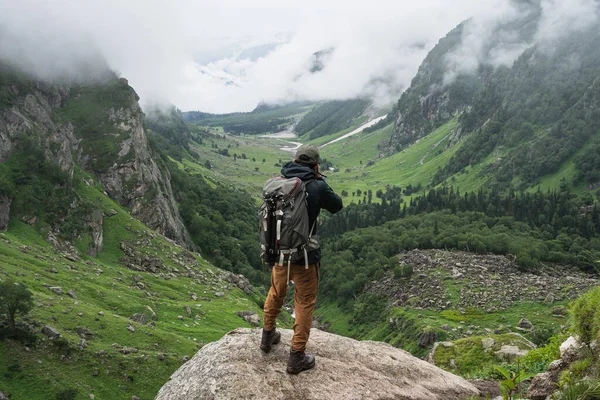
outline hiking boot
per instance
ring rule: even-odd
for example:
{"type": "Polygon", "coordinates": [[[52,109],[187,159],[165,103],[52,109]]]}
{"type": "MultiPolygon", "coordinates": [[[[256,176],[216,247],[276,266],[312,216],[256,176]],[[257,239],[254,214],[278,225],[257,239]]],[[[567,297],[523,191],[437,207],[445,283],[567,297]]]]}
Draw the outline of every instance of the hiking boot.
{"type": "Polygon", "coordinates": [[[267,353],[271,350],[272,346],[278,344],[281,338],[281,334],[274,328],[273,330],[267,331],[263,329],[262,334],[261,344],[260,346],[261,350],[267,353]]]}
{"type": "Polygon", "coordinates": [[[305,354],[305,352],[294,351],[292,350],[289,357],[287,368],[287,373],[292,374],[297,374],[303,371],[311,369],[315,367],[315,360],[314,356],[305,354]]]}

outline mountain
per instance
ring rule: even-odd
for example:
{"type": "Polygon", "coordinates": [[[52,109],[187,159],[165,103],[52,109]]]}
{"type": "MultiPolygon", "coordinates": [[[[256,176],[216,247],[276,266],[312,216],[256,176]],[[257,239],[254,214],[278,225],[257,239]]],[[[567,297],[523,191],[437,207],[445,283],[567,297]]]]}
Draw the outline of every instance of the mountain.
{"type": "Polygon", "coordinates": [[[338,132],[357,124],[360,117],[366,114],[367,108],[371,105],[371,101],[362,99],[330,101],[316,106],[301,119],[293,130],[299,135],[307,135],[309,140],[312,140],[338,132]]]}
{"type": "Polygon", "coordinates": [[[181,222],[170,184],[170,176],[154,158],[143,127],[143,114],[137,102],[137,96],[126,80],[113,75],[110,80],[86,86],[45,84],[22,75],[6,65],[0,65],[1,102],[0,107],[0,135],[2,143],[0,150],[0,162],[16,166],[11,174],[4,175],[2,193],[14,206],[10,211],[11,215],[50,222],[50,231],[56,230],[62,221],[78,214],[79,226],[70,236],[85,233],[84,224],[90,224],[92,237],[89,252],[94,254],[102,249],[101,232],[92,233],[101,227],[101,213],[83,199],[79,199],[68,183],[79,172],[92,174],[95,178],[87,184],[101,184],[105,192],[123,206],[131,209],[132,215],[160,233],[186,246],[191,246],[191,242],[181,222]],[[57,184],[66,189],[61,193],[52,188],[57,184]],[[52,210],[53,202],[59,204],[61,210],[52,210]],[[36,180],[22,176],[34,173],[36,180]],[[24,166],[27,170],[19,171],[24,166]]]}
{"type": "Polygon", "coordinates": [[[230,220],[249,213],[254,223],[254,202],[248,195],[236,199],[225,190],[219,192],[200,179],[181,172],[173,157],[189,157],[191,136],[200,141],[202,132],[186,125],[178,109],[154,109],[146,120],[137,102],[137,96],[126,80],[107,72],[108,78],[82,84],[41,82],[1,63],[0,76],[0,293],[0,398],[55,399],[133,397],[152,398],[170,375],[202,346],[236,327],[258,325],[264,293],[254,287],[246,277],[219,269],[192,250],[200,247],[207,258],[215,253],[232,255],[219,264],[247,256],[227,224],[235,225],[238,239],[245,226],[230,220]],[[11,301],[5,290],[14,287],[24,288],[33,296],[29,309],[18,315],[13,329],[4,306],[11,301]],[[199,232],[210,237],[209,247],[197,246],[199,232]],[[210,202],[210,212],[199,216],[194,213],[210,202]],[[220,221],[208,227],[210,218],[220,221]],[[221,240],[216,231],[230,238],[221,240]]]}
{"type": "Polygon", "coordinates": [[[438,184],[475,166],[480,165],[479,175],[491,178],[490,183],[506,188],[512,186],[523,188],[538,184],[545,176],[558,173],[591,190],[599,185],[597,164],[590,160],[598,145],[600,53],[596,45],[599,35],[595,26],[574,21],[573,25],[549,35],[546,29],[549,11],[537,2],[514,2],[517,12],[509,20],[490,25],[491,33],[478,32],[478,21],[471,20],[464,22],[442,39],[425,59],[411,85],[398,101],[395,127],[387,148],[403,149],[454,118],[458,122],[443,150],[448,151],[454,147],[456,152],[441,168],[429,184],[438,184]],[[481,35],[479,47],[473,48],[473,37],[477,32],[481,35]],[[474,61],[465,54],[469,49],[479,55],[474,61]],[[563,174],[565,168],[571,168],[575,173],[563,174]],[[508,58],[500,61],[498,54],[508,58]],[[468,69],[464,64],[473,63],[468,69]]]}
{"type": "Polygon", "coordinates": [[[246,113],[214,114],[205,113],[198,111],[191,111],[183,113],[185,122],[201,126],[216,128],[220,128],[225,132],[237,135],[246,134],[252,135],[273,133],[282,131],[295,124],[298,119],[310,108],[310,103],[301,102],[280,106],[268,106],[264,104],[260,104],[251,112],[246,113]]]}

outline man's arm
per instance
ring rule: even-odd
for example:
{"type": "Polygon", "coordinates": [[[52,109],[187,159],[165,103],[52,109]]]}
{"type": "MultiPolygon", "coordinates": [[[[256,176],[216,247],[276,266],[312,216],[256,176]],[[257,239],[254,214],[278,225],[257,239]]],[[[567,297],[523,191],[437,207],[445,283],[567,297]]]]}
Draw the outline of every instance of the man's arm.
{"type": "Polygon", "coordinates": [[[343,207],[343,202],[341,198],[334,192],[324,180],[320,180],[318,181],[320,188],[319,194],[320,207],[334,214],[341,210],[343,207]]]}

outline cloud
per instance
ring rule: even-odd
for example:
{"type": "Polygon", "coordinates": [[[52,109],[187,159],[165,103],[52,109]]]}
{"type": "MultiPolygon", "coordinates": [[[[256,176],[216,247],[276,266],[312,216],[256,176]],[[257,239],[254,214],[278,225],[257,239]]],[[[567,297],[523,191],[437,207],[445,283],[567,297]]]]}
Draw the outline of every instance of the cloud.
{"type": "Polygon", "coordinates": [[[495,0],[422,0],[418,2],[403,0],[375,0],[368,2],[350,2],[339,0],[306,0],[302,2],[284,2],[273,0],[204,0],[199,2],[190,0],[161,1],[153,0],[52,0],[0,0],[0,58],[8,59],[44,79],[86,77],[104,70],[105,64],[127,78],[144,102],[170,102],[185,110],[195,109],[212,112],[248,111],[262,101],[274,103],[301,100],[341,99],[364,95],[370,96],[382,103],[394,100],[402,89],[408,86],[423,58],[442,36],[464,19],[487,10],[495,0]],[[331,48],[335,49],[320,72],[310,73],[314,52],[331,48]],[[253,57],[238,57],[246,50],[268,44],[253,57]]]}
{"type": "Polygon", "coordinates": [[[546,46],[550,46],[563,37],[574,32],[585,30],[597,24],[600,20],[600,2],[597,0],[542,0],[541,4],[542,14],[536,35],[536,42],[546,46]]]}
{"type": "Polygon", "coordinates": [[[495,67],[506,66],[510,67],[526,49],[536,46],[540,51],[552,51],[560,39],[572,33],[593,27],[600,22],[600,2],[596,0],[543,0],[539,1],[497,0],[490,9],[474,16],[465,23],[461,45],[446,56],[447,70],[444,79],[445,85],[453,82],[458,75],[476,73],[480,65],[487,65],[495,67]]]}
{"type": "Polygon", "coordinates": [[[462,35],[462,41],[456,50],[450,52],[445,58],[447,65],[447,71],[444,77],[444,83],[448,84],[454,81],[459,74],[474,74],[482,63],[496,67],[503,66],[510,66],[531,44],[519,34],[523,24],[514,22],[525,22],[535,10],[535,6],[530,6],[526,3],[519,3],[507,0],[496,0],[489,9],[471,18],[465,22],[462,35]]]}

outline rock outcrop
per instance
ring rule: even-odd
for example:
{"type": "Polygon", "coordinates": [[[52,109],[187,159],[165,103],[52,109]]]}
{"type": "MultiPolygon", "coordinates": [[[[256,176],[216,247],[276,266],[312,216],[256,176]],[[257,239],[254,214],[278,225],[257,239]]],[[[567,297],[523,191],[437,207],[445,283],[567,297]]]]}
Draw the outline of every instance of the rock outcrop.
{"type": "Polygon", "coordinates": [[[219,341],[206,345],[196,355],[173,374],[169,382],[164,385],[157,396],[157,400],[231,399],[236,398],[293,399],[409,399],[413,400],[458,399],[478,395],[479,391],[467,381],[412,356],[408,353],[384,343],[366,341],[362,342],[313,329],[307,351],[316,355],[316,369],[292,376],[285,373],[292,331],[282,330],[282,341],[268,354],[263,354],[259,349],[260,329],[236,329],[225,336],[219,341]]]}
{"type": "MultiPolygon", "coordinates": [[[[114,76],[89,88],[84,86],[53,85],[16,75],[7,81],[12,82],[6,89],[10,97],[10,107],[0,107],[0,163],[5,162],[14,152],[23,138],[34,140],[44,151],[46,158],[60,167],[71,178],[77,164],[97,178],[109,196],[130,209],[132,214],[151,228],[181,244],[191,246],[191,242],[181,222],[172,191],[169,174],[150,148],[143,126],[144,115],[137,102],[138,97],[125,79],[118,79],[114,76]]],[[[101,220],[102,215],[93,215],[89,222],[92,233],[92,242],[88,252],[91,256],[101,250],[102,244],[101,220]]],[[[10,73],[2,69],[1,73],[10,73]]],[[[7,214],[1,209],[0,214],[7,214]]]]}

